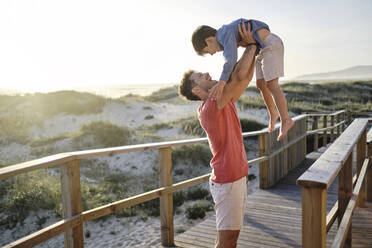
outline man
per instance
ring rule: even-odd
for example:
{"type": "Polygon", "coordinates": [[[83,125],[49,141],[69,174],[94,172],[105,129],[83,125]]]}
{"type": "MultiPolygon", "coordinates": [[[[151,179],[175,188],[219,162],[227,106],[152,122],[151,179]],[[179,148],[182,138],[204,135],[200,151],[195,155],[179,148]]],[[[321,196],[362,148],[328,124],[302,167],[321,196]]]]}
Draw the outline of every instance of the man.
{"type": "MultiPolygon", "coordinates": [[[[201,73],[193,71],[186,72],[182,81],[179,87],[179,94],[189,100],[199,100],[203,101],[198,109],[198,117],[203,128],[207,134],[210,147],[213,157],[210,163],[213,168],[209,184],[212,196],[215,204],[217,235],[215,247],[236,247],[240,230],[242,227],[247,193],[246,178],[248,174],[248,167],[245,149],[244,149],[241,126],[237,112],[234,104],[239,98],[245,90],[253,76],[254,64],[254,58],[256,50],[256,45],[249,45],[245,50],[241,58],[237,63],[233,71],[227,84],[222,87],[222,92],[218,92],[220,87],[215,87],[219,81],[212,80],[208,73],[201,73]],[[217,91],[209,95],[210,91],[217,91]],[[217,99],[213,96],[217,93],[217,99]]],[[[239,31],[247,45],[253,36],[249,29],[247,32],[244,28],[239,31]]]]}

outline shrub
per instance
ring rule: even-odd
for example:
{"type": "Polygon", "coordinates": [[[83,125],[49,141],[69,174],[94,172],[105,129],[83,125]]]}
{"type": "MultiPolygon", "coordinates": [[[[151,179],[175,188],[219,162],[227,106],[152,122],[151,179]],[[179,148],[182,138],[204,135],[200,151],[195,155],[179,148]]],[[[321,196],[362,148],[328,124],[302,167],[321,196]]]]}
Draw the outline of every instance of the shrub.
{"type": "Polygon", "coordinates": [[[7,194],[8,192],[8,200],[4,205],[4,210],[8,215],[6,224],[15,224],[19,221],[23,221],[28,215],[30,211],[42,209],[52,209],[59,210],[60,206],[61,193],[59,183],[57,178],[52,176],[47,175],[44,171],[38,171],[15,178],[12,185],[8,185],[7,194]]]}
{"type": "Polygon", "coordinates": [[[129,190],[127,184],[125,184],[129,177],[129,176],[123,173],[117,174],[112,174],[105,176],[103,180],[97,185],[90,184],[84,183],[82,185],[82,195],[83,209],[86,210],[91,209],[119,200],[126,198],[129,194],[129,190]]]}
{"type": "Polygon", "coordinates": [[[144,119],[147,120],[152,119],[155,117],[152,115],[146,115],[144,119]]]}
{"type": "MultiPolygon", "coordinates": [[[[152,216],[156,217],[160,215],[160,204],[159,199],[154,199],[140,204],[139,204],[137,208],[144,212],[146,214],[150,216],[152,216]]],[[[137,212],[138,214],[138,211],[137,212]]]]}
{"type": "Polygon", "coordinates": [[[194,164],[200,163],[206,166],[209,166],[209,162],[212,157],[209,147],[207,144],[195,144],[191,145],[187,145],[171,148],[173,149],[172,156],[172,163],[175,164],[181,161],[189,160],[190,161],[194,164]]]}
{"type": "Polygon", "coordinates": [[[241,119],[240,121],[242,129],[242,132],[248,132],[253,131],[260,130],[266,126],[260,123],[253,119],[241,119]]]}
{"type": "Polygon", "coordinates": [[[178,96],[177,87],[178,87],[177,85],[175,86],[164,88],[154,92],[149,96],[145,97],[146,100],[154,102],[159,101],[164,101],[178,96]]]}
{"type": "Polygon", "coordinates": [[[200,202],[186,208],[186,217],[189,219],[193,219],[204,218],[206,214],[207,211],[209,211],[213,210],[213,207],[209,204],[205,202],[200,202]]]}
{"type": "Polygon", "coordinates": [[[188,120],[182,122],[181,126],[184,133],[188,135],[194,136],[198,136],[200,137],[205,136],[205,132],[203,128],[201,126],[198,119],[195,117],[193,117],[188,120]]]}
{"type": "Polygon", "coordinates": [[[75,144],[78,144],[78,147],[83,149],[88,148],[99,148],[96,146],[102,145],[105,147],[113,147],[127,145],[131,144],[132,140],[132,132],[129,128],[125,127],[120,127],[107,122],[99,121],[95,121],[85,125],[81,126],[80,133],[74,139],[75,144]],[[82,143],[90,137],[94,138],[92,144],[85,144],[84,147],[79,147],[81,142],[82,143]]]}
{"type": "Polygon", "coordinates": [[[54,144],[58,141],[69,138],[67,134],[60,134],[62,135],[54,136],[54,137],[38,139],[38,140],[31,142],[31,144],[30,144],[32,147],[43,146],[54,144]]]}
{"type": "Polygon", "coordinates": [[[178,191],[173,193],[173,203],[175,207],[176,208],[182,205],[185,201],[185,193],[182,191],[178,191]]]}
{"type": "Polygon", "coordinates": [[[189,200],[195,200],[204,199],[209,195],[209,191],[207,189],[200,187],[194,187],[189,189],[186,194],[186,198],[189,200]]]}

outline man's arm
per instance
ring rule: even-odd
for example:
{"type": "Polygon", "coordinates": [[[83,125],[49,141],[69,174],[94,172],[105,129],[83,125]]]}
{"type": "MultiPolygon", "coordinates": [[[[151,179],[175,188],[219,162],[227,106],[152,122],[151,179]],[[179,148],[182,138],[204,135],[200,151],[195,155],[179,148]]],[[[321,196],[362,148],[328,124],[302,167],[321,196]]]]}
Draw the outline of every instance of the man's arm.
{"type": "Polygon", "coordinates": [[[217,104],[219,109],[221,109],[227,105],[231,100],[237,101],[241,95],[245,90],[251,80],[253,76],[254,65],[254,61],[255,53],[257,48],[256,45],[249,45],[245,50],[240,60],[239,60],[232,73],[230,81],[225,87],[220,98],[217,98],[217,104]]]}

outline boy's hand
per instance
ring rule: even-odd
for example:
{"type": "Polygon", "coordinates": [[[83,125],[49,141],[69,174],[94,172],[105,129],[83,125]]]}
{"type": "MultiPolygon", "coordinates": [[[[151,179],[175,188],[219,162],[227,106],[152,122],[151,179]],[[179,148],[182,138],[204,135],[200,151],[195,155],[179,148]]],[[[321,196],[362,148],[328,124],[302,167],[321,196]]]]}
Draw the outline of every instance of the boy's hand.
{"type": "Polygon", "coordinates": [[[249,44],[253,43],[257,43],[256,42],[253,36],[253,32],[251,31],[251,27],[249,21],[248,24],[248,29],[245,28],[245,24],[243,23],[238,24],[238,30],[240,35],[242,39],[242,41],[238,42],[238,45],[241,46],[245,47],[249,44]]]}
{"type": "Polygon", "coordinates": [[[221,100],[222,93],[224,88],[226,84],[226,82],[222,80],[221,80],[209,90],[209,97],[216,98],[218,102],[220,98],[221,100]]]}

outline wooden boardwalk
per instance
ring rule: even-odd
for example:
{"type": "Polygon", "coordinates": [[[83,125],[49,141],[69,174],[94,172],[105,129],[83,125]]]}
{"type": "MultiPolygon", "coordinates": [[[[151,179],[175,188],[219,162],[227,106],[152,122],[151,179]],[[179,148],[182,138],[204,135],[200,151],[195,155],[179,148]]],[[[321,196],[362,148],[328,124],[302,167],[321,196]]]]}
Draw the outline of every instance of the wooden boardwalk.
{"type": "MultiPolygon", "coordinates": [[[[296,185],[296,180],[314,161],[321,153],[310,153],[304,162],[290,172],[286,177],[273,187],[267,190],[259,190],[249,195],[247,199],[247,205],[244,220],[244,226],[240,234],[238,242],[238,247],[255,247],[259,248],[270,247],[301,247],[301,224],[302,220],[301,213],[302,209],[301,202],[302,197],[301,192],[301,187],[296,185]]],[[[178,247],[213,247],[216,235],[215,222],[215,215],[196,226],[181,234],[175,237],[175,242],[178,247]]],[[[370,204],[369,207],[364,209],[356,208],[352,220],[352,227],[353,247],[372,247],[372,207],[370,204]]],[[[337,178],[327,192],[327,211],[329,211],[337,200],[337,178]]],[[[331,245],[336,233],[337,219],[327,235],[327,248],[331,245]]]]}

